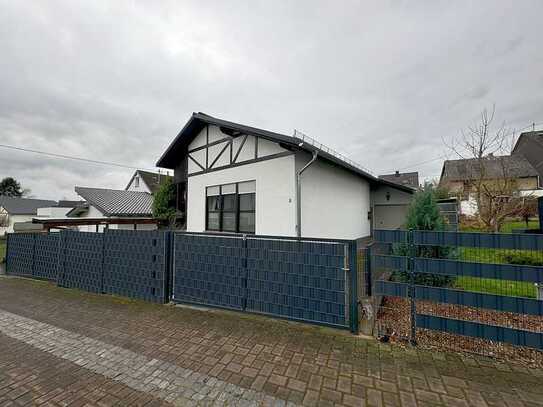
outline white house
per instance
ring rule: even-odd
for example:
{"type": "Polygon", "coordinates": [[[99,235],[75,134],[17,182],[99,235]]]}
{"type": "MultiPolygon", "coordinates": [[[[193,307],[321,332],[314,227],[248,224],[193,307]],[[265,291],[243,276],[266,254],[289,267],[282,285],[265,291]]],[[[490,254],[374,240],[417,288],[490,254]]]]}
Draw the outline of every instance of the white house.
{"type": "Polygon", "coordinates": [[[31,222],[33,217],[37,215],[39,208],[50,207],[58,204],[55,201],[47,200],[32,199],[0,196],[0,236],[5,234],[14,232],[14,225],[17,223],[31,222]]]}
{"type": "Polygon", "coordinates": [[[163,184],[169,180],[173,180],[173,177],[167,174],[159,173],[161,172],[156,173],[142,170],[136,170],[125,189],[125,190],[129,191],[140,192],[145,192],[151,194],[155,194],[163,184]]]}
{"type": "MultiPolygon", "coordinates": [[[[351,161],[306,137],[288,136],[215,118],[202,113],[194,113],[157,163],[157,167],[174,169],[174,182],[186,199],[177,199],[187,206],[178,209],[187,214],[187,230],[198,232],[209,231],[251,233],[267,235],[354,239],[369,236],[373,227],[386,222],[373,216],[376,205],[403,205],[411,199],[414,189],[378,178],[351,161]]],[[[385,225],[392,228],[400,227],[403,222],[402,216],[396,217],[396,223],[385,225]]]]}

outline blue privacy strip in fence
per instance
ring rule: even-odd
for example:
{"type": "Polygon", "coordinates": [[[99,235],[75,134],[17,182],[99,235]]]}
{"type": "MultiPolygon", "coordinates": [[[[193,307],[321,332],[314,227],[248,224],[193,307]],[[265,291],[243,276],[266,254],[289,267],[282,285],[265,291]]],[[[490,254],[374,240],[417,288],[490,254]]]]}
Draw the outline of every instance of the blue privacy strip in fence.
{"type": "Polygon", "coordinates": [[[35,234],[27,233],[21,233],[19,234],[8,234],[7,250],[6,257],[7,264],[6,269],[7,274],[28,277],[33,277],[35,241],[35,234]]]}
{"type": "Polygon", "coordinates": [[[35,251],[33,277],[53,281],[57,281],[59,248],[59,233],[50,233],[48,234],[35,234],[35,251]]]}
{"type": "Polygon", "coordinates": [[[103,233],[90,233],[71,231],[64,231],[60,233],[36,234],[10,234],[7,255],[8,260],[7,273],[14,275],[50,280],[61,286],[93,292],[114,294],[156,302],[163,303],[167,297],[165,292],[167,264],[165,260],[165,245],[166,233],[147,231],[110,231],[103,233]]]}
{"type": "Polygon", "coordinates": [[[206,236],[191,234],[174,233],[173,299],[176,301],[211,305],[234,309],[243,309],[245,293],[244,242],[242,238],[234,237],[206,236]]]}
{"type": "MultiPolygon", "coordinates": [[[[173,293],[175,301],[201,304],[241,310],[309,322],[342,327],[349,327],[349,313],[356,314],[356,310],[349,310],[356,302],[349,303],[346,267],[347,251],[349,247],[355,252],[354,242],[314,241],[316,240],[251,236],[174,233],[174,272],[173,293]]],[[[351,329],[356,330],[356,325],[351,324],[351,329]]]]}
{"type": "Polygon", "coordinates": [[[387,255],[376,255],[378,254],[372,256],[372,265],[377,268],[383,268],[387,269],[400,270],[402,271],[407,270],[407,257],[403,256],[387,255]]]}
{"type": "Polygon", "coordinates": [[[165,302],[166,242],[166,233],[157,231],[135,231],[111,230],[104,234],[103,289],[104,293],[120,295],[132,298],[136,298],[152,302],[161,303],[165,302]]]}
{"type": "Polygon", "coordinates": [[[417,245],[451,246],[460,247],[469,247],[526,250],[543,250],[543,234],[516,234],[494,233],[458,232],[434,231],[413,231],[413,243],[417,245]]]}
{"type": "Polygon", "coordinates": [[[434,302],[451,304],[495,310],[505,312],[543,316],[543,301],[535,299],[516,297],[504,296],[451,289],[446,288],[422,286],[417,285],[415,288],[415,295],[418,300],[430,301],[434,302]]]}
{"type": "Polygon", "coordinates": [[[103,275],[102,271],[103,253],[103,246],[102,233],[87,233],[81,232],[63,231],[60,236],[61,242],[60,258],[59,261],[58,285],[63,287],[72,288],[76,288],[91,292],[102,293],[103,289],[103,275]]]}
{"type": "Polygon", "coordinates": [[[248,237],[247,242],[247,311],[276,315],[287,318],[340,326],[348,326],[349,305],[346,296],[345,249],[345,244],[325,242],[302,242],[294,240],[278,240],[254,238],[248,237]]]}
{"type": "Polygon", "coordinates": [[[389,243],[398,243],[407,242],[408,231],[402,230],[382,230],[376,229],[373,234],[373,238],[376,242],[389,243]]]}
{"type": "Polygon", "coordinates": [[[409,284],[407,283],[394,282],[381,280],[377,280],[375,284],[374,293],[376,295],[388,296],[403,297],[408,297],[409,289],[409,284]]]}
{"type": "Polygon", "coordinates": [[[543,333],[510,328],[454,319],[421,314],[416,314],[416,321],[417,328],[433,330],[438,331],[472,337],[480,338],[488,340],[507,343],[518,346],[523,346],[543,350],[543,333]]]}
{"type": "Polygon", "coordinates": [[[454,260],[427,258],[414,258],[414,265],[415,271],[419,273],[425,273],[455,276],[469,276],[485,278],[520,281],[538,283],[543,283],[543,267],[518,265],[477,263],[473,262],[463,262],[454,260]]]}

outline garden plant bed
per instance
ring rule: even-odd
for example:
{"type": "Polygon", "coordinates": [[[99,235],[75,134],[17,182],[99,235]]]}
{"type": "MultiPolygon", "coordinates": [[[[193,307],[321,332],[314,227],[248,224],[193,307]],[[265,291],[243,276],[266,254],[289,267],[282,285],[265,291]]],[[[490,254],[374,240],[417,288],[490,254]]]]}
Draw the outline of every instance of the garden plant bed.
{"type": "MultiPolygon", "coordinates": [[[[426,347],[480,354],[491,357],[513,361],[532,367],[543,368],[543,351],[475,338],[421,329],[417,329],[417,345],[426,347]]],[[[470,307],[447,304],[438,304],[430,302],[417,301],[416,307],[418,313],[452,318],[538,332],[543,332],[543,317],[534,316],[480,309],[470,307]]],[[[380,333],[386,332],[390,341],[404,343],[408,340],[411,327],[410,316],[410,299],[395,297],[385,297],[377,315],[380,333]]]]}

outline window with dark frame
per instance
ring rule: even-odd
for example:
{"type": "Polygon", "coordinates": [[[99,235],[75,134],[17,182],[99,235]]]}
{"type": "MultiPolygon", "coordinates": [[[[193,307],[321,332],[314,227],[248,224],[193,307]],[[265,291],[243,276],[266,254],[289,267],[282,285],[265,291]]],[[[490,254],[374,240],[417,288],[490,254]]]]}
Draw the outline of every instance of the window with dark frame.
{"type": "Polygon", "coordinates": [[[206,230],[211,231],[247,233],[255,233],[256,191],[256,181],[249,181],[215,186],[206,187],[206,230]]]}

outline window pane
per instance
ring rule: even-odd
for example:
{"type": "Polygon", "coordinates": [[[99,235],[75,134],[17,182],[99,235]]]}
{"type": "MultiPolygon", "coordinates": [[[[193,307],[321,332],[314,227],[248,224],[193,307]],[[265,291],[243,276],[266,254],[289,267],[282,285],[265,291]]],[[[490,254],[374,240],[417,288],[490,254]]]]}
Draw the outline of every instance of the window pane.
{"type": "Polygon", "coordinates": [[[255,209],[255,194],[253,193],[251,194],[243,194],[239,196],[239,200],[240,210],[243,211],[254,211],[255,209]]]}
{"type": "Polygon", "coordinates": [[[223,226],[222,230],[224,231],[228,231],[235,232],[236,230],[236,216],[235,212],[223,212],[223,226]]]}
{"type": "Polygon", "coordinates": [[[219,195],[220,193],[220,187],[218,186],[215,186],[211,187],[207,187],[207,196],[212,196],[219,195]]]}
{"type": "Polygon", "coordinates": [[[228,185],[223,185],[221,188],[221,194],[223,195],[230,194],[234,194],[236,191],[236,184],[226,184],[228,185]]]}
{"type": "Polygon", "coordinates": [[[228,211],[234,211],[235,209],[235,203],[236,195],[234,194],[230,194],[232,195],[223,195],[223,210],[228,211]]]}
{"type": "Polygon", "coordinates": [[[246,182],[242,182],[238,184],[238,191],[240,194],[243,193],[255,193],[256,191],[256,181],[248,181],[246,182]]]}
{"type": "Polygon", "coordinates": [[[210,230],[219,230],[219,213],[208,213],[207,217],[207,229],[210,230]]]}
{"type": "Polygon", "coordinates": [[[207,199],[207,210],[210,211],[216,211],[220,209],[219,202],[219,196],[209,196],[207,199]]]}
{"type": "Polygon", "coordinates": [[[239,228],[240,232],[255,233],[255,213],[245,212],[246,213],[241,212],[239,216],[240,216],[239,223],[239,228]]]}

